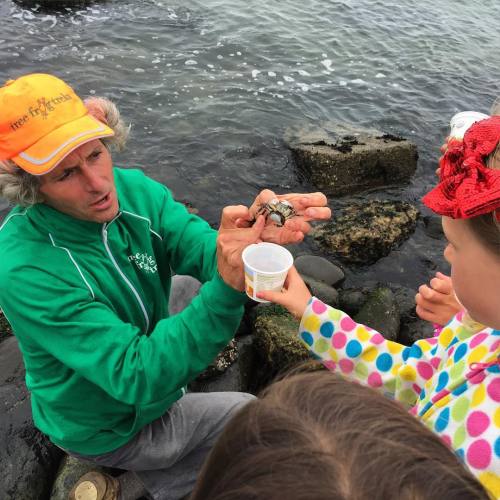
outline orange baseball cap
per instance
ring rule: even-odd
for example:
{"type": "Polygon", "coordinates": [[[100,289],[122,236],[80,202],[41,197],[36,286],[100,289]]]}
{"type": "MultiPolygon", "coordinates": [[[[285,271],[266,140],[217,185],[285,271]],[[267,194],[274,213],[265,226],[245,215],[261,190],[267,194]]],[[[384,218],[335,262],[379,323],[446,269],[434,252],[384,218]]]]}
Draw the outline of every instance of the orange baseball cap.
{"type": "Polygon", "coordinates": [[[53,169],[62,159],[79,146],[91,140],[114,135],[113,130],[90,115],[82,100],[77,96],[71,87],[57,77],[47,74],[29,74],[14,80],[9,80],[0,90],[0,160],[12,160],[21,168],[34,175],[42,175],[53,169]]]}

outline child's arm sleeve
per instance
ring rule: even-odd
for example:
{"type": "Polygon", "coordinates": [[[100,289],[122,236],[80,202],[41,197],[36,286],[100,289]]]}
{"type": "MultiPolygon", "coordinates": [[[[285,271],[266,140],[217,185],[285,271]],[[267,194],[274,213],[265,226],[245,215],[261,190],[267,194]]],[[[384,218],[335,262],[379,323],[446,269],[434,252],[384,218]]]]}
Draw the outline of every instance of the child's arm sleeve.
{"type": "Polygon", "coordinates": [[[415,404],[422,391],[427,380],[431,378],[441,362],[439,355],[439,346],[437,338],[422,339],[407,347],[399,343],[387,340],[378,332],[364,325],[356,323],[349,315],[324,303],[313,296],[306,309],[300,323],[299,337],[313,355],[329,369],[361,383],[378,389],[382,392],[410,406],[415,404]]]}

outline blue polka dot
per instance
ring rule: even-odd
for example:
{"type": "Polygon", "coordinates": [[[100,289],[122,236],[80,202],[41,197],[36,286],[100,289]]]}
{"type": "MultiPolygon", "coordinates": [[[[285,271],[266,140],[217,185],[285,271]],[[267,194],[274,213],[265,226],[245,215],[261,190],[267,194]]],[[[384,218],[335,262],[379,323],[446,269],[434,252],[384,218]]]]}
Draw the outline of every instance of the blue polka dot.
{"type": "Polygon", "coordinates": [[[322,324],[320,328],[320,332],[322,336],[330,339],[334,331],[334,326],[332,322],[328,321],[327,321],[322,324]]]}
{"type": "Polygon", "coordinates": [[[460,340],[456,337],[454,337],[447,347],[447,349],[451,347],[456,344],[460,340]]]}
{"type": "Polygon", "coordinates": [[[468,384],[464,383],[463,384],[459,386],[451,392],[455,396],[457,396],[463,393],[467,390],[467,385],[468,384]]]}
{"type": "Polygon", "coordinates": [[[376,366],[379,371],[386,372],[391,369],[393,362],[392,357],[387,353],[382,353],[377,357],[376,362],[376,366]]]}
{"type": "Polygon", "coordinates": [[[350,340],[347,344],[346,349],[346,353],[349,357],[354,358],[360,355],[362,351],[362,347],[360,342],[356,340],[350,340]]]}
{"type": "Polygon", "coordinates": [[[494,335],[499,336],[500,334],[500,330],[492,330],[491,334],[494,335]]]}
{"type": "Polygon", "coordinates": [[[431,352],[431,355],[435,355],[437,351],[438,345],[437,344],[432,348],[431,352]]]}
{"type": "Polygon", "coordinates": [[[415,344],[411,346],[410,350],[409,357],[417,359],[420,359],[422,356],[422,351],[420,347],[416,344],[415,344]]]}
{"type": "Polygon", "coordinates": [[[468,348],[466,344],[462,343],[456,350],[453,356],[454,361],[457,362],[464,357],[467,352],[468,348]]]}
{"type": "Polygon", "coordinates": [[[500,373],[500,364],[497,363],[497,364],[491,366],[487,368],[487,372],[488,371],[492,373],[500,373]]]}
{"type": "Polygon", "coordinates": [[[402,353],[402,357],[403,361],[406,361],[408,359],[410,352],[410,347],[405,347],[405,348],[402,353]]]}
{"type": "Polygon", "coordinates": [[[448,383],[449,379],[448,373],[444,372],[441,372],[439,376],[438,383],[435,390],[438,391],[440,391],[445,388],[447,383],[448,383]]]}
{"type": "Polygon", "coordinates": [[[450,414],[450,409],[448,408],[443,409],[435,421],[435,428],[436,432],[440,433],[441,432],[448,426],[450,414]]]}
{"type": "Polygon", "coordinates": [[[300,333],[300,335],[302,339],[307,345],[312,346],[314,341],[312,334],[306,331],[300,333]]]}
{"type": "Polygon", "coordinates": [[[420,393],[419,398],[422,402],[424,400],[426,395],[425,388],[423,388],[420,393]]]}
{"type": "Polygon", "coordinates": [[[496,439],[494,447],[495,453],[498,456],[496,457],[500,457],[500,437],[496,439]]]}
{"type": "Polygon", "coordinates": [[[463,462],[465,461],[465,454],[463,448],[459,448],[461,449],[457,449],[455,452],[459,459],[463,462]]]}

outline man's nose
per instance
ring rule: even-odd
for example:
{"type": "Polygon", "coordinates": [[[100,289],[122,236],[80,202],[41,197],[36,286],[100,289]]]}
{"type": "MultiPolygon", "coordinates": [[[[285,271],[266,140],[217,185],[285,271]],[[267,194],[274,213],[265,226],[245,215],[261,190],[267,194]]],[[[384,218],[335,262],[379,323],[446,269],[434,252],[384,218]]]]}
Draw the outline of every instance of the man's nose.
{"type": "Polygon", "coordinates": [[[87,191],[92,192],[98,192],[102,191],[105,186],[106,181],[101,176],[98,171],[95,167],[91,167],[85,166],[84,169],[84,174],[86,185],[87,191]]]}

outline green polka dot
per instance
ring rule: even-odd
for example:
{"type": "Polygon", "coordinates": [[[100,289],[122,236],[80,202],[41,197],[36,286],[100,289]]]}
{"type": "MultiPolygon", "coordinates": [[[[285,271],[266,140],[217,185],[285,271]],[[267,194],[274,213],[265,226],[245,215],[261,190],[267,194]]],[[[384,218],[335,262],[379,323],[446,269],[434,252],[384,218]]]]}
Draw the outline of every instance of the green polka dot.
{"type": "Polygon", "coordinates": [[[456,330],[456,335],[460,341],[466,339],[471,336],[471,331],[463,326],[459,326],[456,330]]]}
{"type": "Polygon", "coordinates": [[[395,392],[396,386],[396,379],[391,379],[384,383],[384,386],[387,390],[389,392],[392,394],[396,393],[395,392]]]}
{"type": "Polygon", "coordinates": [[[416,401],[417,397],[414,391],[410,389],[406,389],[400,392],[399,393],[397,399],[410,404],[414,404],[416,401]]]}
{"type": "Polygon", "coordinates": [[[357,363],[355,367],[355,373],[365,378],[368,376],[368,367],[363,363],[357,363]]]}
{"type": "Polygon", "coordinates": [[[469,409],[470,403],[468,397],[462,396],[456,401],[452,408],[451,413],[452,419],[457,422],[463,421],[469,409]]]}
{"type": "Polygon", "coordinates": [[[453,436],[452,442],[453,448],[457,449],[458,448],[463,444],[466,438],[466,430],[464,425],[460,425],[462,426],[458,427],[453,436]]]}
{"type": "Polygon", "coordinates": [[[465,360],[462,360],[457,363],[453,365],[450,369],[449,373],[452,381],[453,380],[459,378],[461,378],[463,372],[465,368],[465,360]]]}
{"type": "Polygon", "coordinates": [[[320,339],[317,339],[314,345],[314,350],[318,353],[322,353],[328,351],[329,347],[329,343],[326,339],[322,338],[318,338],[320,339]]]}
{"type": "Polygon", "coordinates": [[[341,318],[342,312],[339,310],[333,308],[329,308],[328,313],[328,317],[333,320],[338,320],[341,318]]]}

